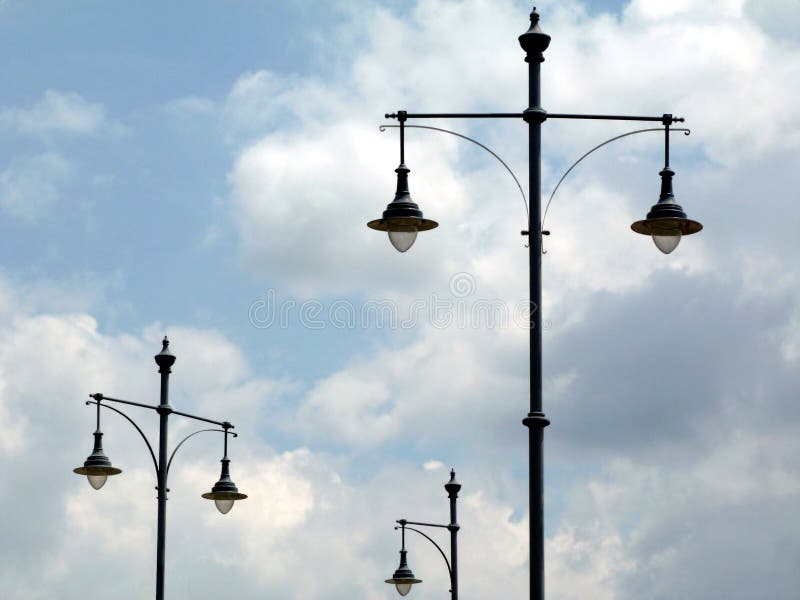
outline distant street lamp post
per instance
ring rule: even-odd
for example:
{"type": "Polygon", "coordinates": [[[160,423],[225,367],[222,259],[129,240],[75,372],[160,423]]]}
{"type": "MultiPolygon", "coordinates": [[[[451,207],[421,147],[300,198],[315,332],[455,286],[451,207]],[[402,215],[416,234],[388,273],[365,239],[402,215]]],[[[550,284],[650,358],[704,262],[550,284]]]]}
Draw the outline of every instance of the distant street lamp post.
{"type": "Polygon", "coordinates": [[[456,502],[461,486],[455,479],[455,472],[451,469],[450,480],[444,485],[450,500],[450,524],[436,524],[411,521],[402,518],[396,522],[400,525],[401,533],[400,563],[392,577],[384,582],[395,585],[400,596],[406,596],[411,590],[412,585],[423,582],[416,578],[407,563],[407,552],[405,548],[405,533],[406,529],[413,531],[421,535],[434,545],[441,555],[447,566],[451,584],[451,600],[458,600],[457,540],[457,534],[460,528],[457,522],[456,502]],[[450,561],[439,545],[425,533],[414,528],[409,525],[447,529],[450,533],[450,561]]]}
{"type": "Polygon", "coordinates": [[[419,232],[437,228],[438,222],[425,218],[419,207],[411,198],[408,183],[409,170],[405,163],[404,144],[405,122],[410,119],[518,119],[528,124],[530,209],[528,217],[528,229],[522,233],[529,236],[530,358],[530,410],[522,422],[529,430],[530,580],[530,600],[544,600],[544,539],[543,432],[549,421],[543,412],[542,391],[541,266],[542,236],[548,233],[542,229],[541,184],[541,125],[550,119],[596,120],[658,122],[663,124],[665,135],[665,166],[660,172],[661,188],[659,199],[644,219],[630,225],[634,232],[651,236],[658,249],[666,254],[674,250],[683,236],[694,234],[702,229],[701,223],[689,219],[675,200],[672,184],[674,173],[669,164],[669,134],[671,125],[685,120],[668,114],[648,116],[549,113],[541,107],[540,67],[551,38],[539,28],[539,15],[534,8],[530,16],[531,27],[519,37],[528,65],[528,107],[521,113],[412,113],[400,111],[385,116],[398,121],[400,132],[400,164],[396,170],[397,180],[396,194],[380,218],[370,221],[368,227],[387,232],[392,245],[400,252],[405,252],[412,246],[419,232]]]}
{"type": "Polygon", "coordinates": [[[166,511],[167,491],[167,479],[172,461],[178,449],[192,436],[205,432],[222,432],[224,436],[224,451],[220,478],[213,486],[210,492],[202,494],[203,498],[213,500],[218,510],[223,514],[228,513],[236,500],[243,500],[248,496],[241,493],[230,478],[227,452],[229,434],[237,438],[237,433],[229,432],[235,427],[227,421],[221,422],[173,410],[168,401],[168,385],[169,375],[176,358],[168,349],[169,342],[165,336],[161,352],[154,357],[161,375],[160,403],[156,406],[107,397],[100,393],[89,395],[93,399],[85,404],[95,404],[97,408],[97,427],[94,433],[94,449],[82,466],[74,469],[75,473],[86,476],[91,486],[97,490],[103,487],[108,476],[120,474],[122,470],[113,466],[103,450],[100,423],[100,407],[106,408],[123,416],[140,434],[150,453],[156,472],[158,496],[156,578],[156,600],[164,600],[166,511]],[[124,412],[102,402],[115,402],[149,409],[157,412],[160,418],[159,441],[159,455],[157,460],[152,446],[140,427],[124,412]],[[204,429],[193,432],[176,445],[171,454],[167,458],[168,418],[172,414],[216,425],[223,429],[204,429]]]}

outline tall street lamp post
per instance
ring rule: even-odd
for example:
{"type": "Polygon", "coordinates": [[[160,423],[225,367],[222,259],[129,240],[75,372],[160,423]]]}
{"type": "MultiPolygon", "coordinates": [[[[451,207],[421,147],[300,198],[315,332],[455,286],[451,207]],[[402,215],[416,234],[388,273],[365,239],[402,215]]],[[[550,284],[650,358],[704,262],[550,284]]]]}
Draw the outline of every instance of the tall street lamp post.
{"type": "Polygon", "coordinates": [[[401,530],[400,564],[391,578],[386,580],[386,583],[395,585],[398,592],[401,596],[406,596],[411,590],[412,585],[420,583],[423,581],[416,578],[407,563],[407,551],[405,547],[405,533],[407,529],[415,532],[422,536],[435,546],[443,558],[448,569],[451,585],[450,591],[452,600],[458,600],[457,536],[460,526],[458,525],[456,503],[461,486],[455,479],[455,471],[451,470],[450,479],[444,486],[450,500],[450,522],[446,524],[438,524],[410,521],[406,519],[401,519],[397,521],[401,530]],[[423,532],[409,525],[424,527],[443,528],[450,532],[450,561],[442,549],[433,539],[423,532]]]}
{"type": "Polygon", "coordinates": [[[166,509],[168,487],[167,483],[170,466],[177,451],[189,438],[204,432],[222,432],[224,436],[224,450],[220,477],[209,492],[202,494],[203,498],[213,500],[218,510],[224,515],[230,511],[235,501],[246,499],[247,495],[241,493],[230,478],[227,452],[229,435],[237,437],[236,433],[229,431],[235,427],[228,421],[221,422],[174,410],[168,402],[168,387],[169,375],[176,358],[169,350],[169,342],[165,336],[161,352],[154,357],[161,375],[160,403],[156,406],[108,397],[100,393],[89,395],[93,399],[85,404],[96,404],[96,426],[93,451],[82,466],[74,469],[75,473],[86,476],[91,486],[97,491],[105,485],[108,476],[120,474],[122,469],[114,467],[104,452],[102,445],[102,433],[100,427],[100,408],[106,408],[121,415],[136,429],[144,441],[152,458],[157,481],[157,545],[156,568],[156,600],[164,600],[166,509]],[[119,403],[153,410],[160,415],[158,459],[147,437],[133,419],[122,411],[103,402],[119,403]],[[215,425],[222,429],[201,429],[190,434],[178,443],[168,458],[168,420],[170,415],[177,415],[215,425]]]}
{"type": "Polygon", "coordinates": [[[539,15],[534,7],[530,16],[531,24],[528,30],[519,37],[528,65],[528,107],[520,113],[411,113],[400,111],[385,116],[398,121],[400,132],[400,164],[397,169],[397,186],[394,200],[388,205],[381,218],[368,222],[370,228],[388,233],[392,245],[400,252],[405,252],[412,246],[419,232],[437,228],[438,222],[423,217],[423,213],[411,197],[408,184],[409,170],[405,163],[404,146],[404,125],[409,119],[519,119],[528,125],[530,206],[527,231],[522,233],[529,236],[530,359],[530,410],[522,422],[529,429],[530,600],[544,600],[543,432],[549,421],[543,412],[542,391],[541,266],[542,236],[547,234],[542,228],[541,191],[541,127],[544,122],[553,119],[661,122],[665,133],[665,167],[660,171],[661,189],[659,198],[645,218],[630,225],[634,232],[651,236],[658,249],[667,254],[675,249],[682,237],[699,231],[703,228],[699,222],[688,219],[681,206],[676,203],[672,185],[674,173],[669,164],[669,134],[671,125],[685,120],[671,115],[648,116],[548,113],[541,105],[540,67],[551,38],[539,28],[539,15]]]}

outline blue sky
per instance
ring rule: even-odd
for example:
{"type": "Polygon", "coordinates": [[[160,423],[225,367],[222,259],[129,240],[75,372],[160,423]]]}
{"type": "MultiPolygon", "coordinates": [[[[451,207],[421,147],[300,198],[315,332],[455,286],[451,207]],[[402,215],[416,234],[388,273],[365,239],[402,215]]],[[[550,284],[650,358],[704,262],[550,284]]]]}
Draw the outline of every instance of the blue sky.
{"type": "MultiPolygon", "coordinates": [[[[90,391],[155,403],[159,380],[151,358],[168,332],[177,356],[172,391],[175,408],[235,422],[242,436],[232,443],[233,478],[252,497],[222,518],[198,498],[217,474],[218,446],[212,438],[187,444],[173,475],[167,554],[169,597],[201,597],[228,587],[240,598],[384,598],[395,593],[382,582],[397,565],[393,519],[445,520],[447,467],[455,466],[462,481],[462,589],[474,598],[492,596],[501,580],[509,595],[524,596],[527,583],[526,431],[519,423],[528,409],[526,332],[512,316],[527,290],[524,211],[512,180],[490,156],[456,138],[410,129],[406,149],[412,195],[440,226],[402,256],[366,225],[393,198],[397,130],[377,131],[388,111],[509,111],[524,108],[526,71],[516,37],[526,29],[530,3],[513,0],[449,0],[312,2],[65,3],[0,1],[0,256],[0,462],[22,491],[0,490],[0,506],[31,499],[0,531],[0,573],[16,598],[147,597],[152,587],[155,506],[146,452],[121,420],[105,416],[106,450],[125,471],[97,493],[70,472],[90,451],[92,416],[82,402],[90,391]],[[401,319],[422,308],[411,326],[379,327],[368,307],[395,307],[401,319]],[[457,322],[488,303],[511,317],[507,323],[457,322]],[[291,314],[285,327],[268,321],[273,304],[291,314]],[[434,322],[430,310],[439,301],[454,323],[434,322]],[[319,328],[303,323],[300,310],[320,310],[319,328]],[[357,319],[346,327],[335,322],[350,309],[357,319]]],[[[542,69],[543,105],[552,112],[680,113],[693,134],[673,136],[672,153],[677,199],[706,229],[666,257],[628,228],[657,200],[663,146],[658,133],[629,137],[591,156],[567,178],[550,209],[544,271],[545,411],[554,423],[546,432],[548,598],[698,598],[792,598],[798,586],[796,504],[800,490],[796,369],[800,354],[800,304],[794,199],[800,98],[797,12],[788,0],[636,1],[627,2],[540,2],[543,29],[554,37],[542,69]]],[[[543,137],[544,197],[571,162],[591,146],[633,128],[625,124],[546,122],[543,137]]],[[[525,182],[526,135],[517,123],[433,122],[475,137],[496,150],[525,182]]],[[[446,584],[436,553],[417,543],[411,565],[426,583],[412,593],[420,599],[439,597],[446,584]]],[[[150,415],[136,415],[152,435],[150,415]]]]}
{"type": "MultiPolygon", "coordinates": [[[[194,3],[188,22],[186,7],[159,7],[143,4],[121,7],[91,2],[81,11],[59,5],[10,3],[3,8],[4,53],[13,59],[3,63],[3,79],[16,82],[5,97],[8,106],[36,105],[48,89],[80,95],[81,101],[100,108],[111,135],[35,134],[8,132],[3,147],[5,160],[54,152],[70,155],[70,174],[64,175],[60,201],[48,215],[33,222],[6,222],[2,237],[9,259],[4,266],[13,273],[46,275],[56,273],[67,279],[97,281],[112,308],[101,328],[111,331],[140,327],[156,318],[166,323],[185,322],[188,313],[248,345],[257,354],[264,345],[243,326],[249,301],[266,287],[239,268],[228,216],[216,203],[227,193],[226,175],[237,146],[227,143],[216,114],[182,116],[168,110],[170,100],[198,96],[213,102],[222,102],[239,74],[264,69],[290,76],[314,74],[326,68],[319,28],[334,30],[342,15],[325,4],[194,3]],[[211,226],[219,230],[222,242],[205,251],[201,243],[211,226]]],[[[308,356],[310,340],[304,340],[289,350],[308,356]]],[[[279,343],[292,345],[298,331],[279,343]]]]}

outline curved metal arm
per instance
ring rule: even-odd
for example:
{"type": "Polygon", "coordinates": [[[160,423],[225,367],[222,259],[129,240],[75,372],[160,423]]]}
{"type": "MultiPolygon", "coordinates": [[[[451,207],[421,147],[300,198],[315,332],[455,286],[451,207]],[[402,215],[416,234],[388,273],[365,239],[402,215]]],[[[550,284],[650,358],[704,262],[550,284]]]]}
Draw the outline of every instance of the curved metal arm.
{"type": "MultiPolygon", "coordinates": [[[[654,131],[663,132],[665,128],[649,128],[629,132],[616,136],[605,141],[589,150],[574,162],[561,177],[552,192],[547,202],[543,213],[541,226],[544,228],[544,224],[550,205],[555,194],[563,181],[576,166],[591,154],[600,148],[612,142],[628,136],[641,133],[654,131]]],[[[674,128],[670,131],[683,131],[685,135],[689,136],[692,130],[685,128],[674,128]]]]}
{"type": "Polygon", "coordinates": [[[152,458],[157,478],[158,478],[158,464],[152,447],[146,436],[138,425],[126,414],[120,410],[104,404],[96,400],[94,401],[86,401],[86,405],[96,404],[101,407],[114,411],[122,416],[131,423],[141,436],[147,446],[148,449],[152,458]]]}
{"type": "MultiPolygon", "coordinates": [[[[203,430],[199,430],[192,433],[185,437],[174,449],[169,458],[166,469],[167,471],[167,475],[169,474],[170,466],[175,455],[179,448],[190,438],[200,433],[207,432],[218,432],[227,433],[225,429],[205,429],[203,430]]],[[[231,432],[229,433],[234,437],[238,437],[238,434],[231,432]]]]}
{"type": "Polygon", "coordinates": [[[403,126],[406,128],[416,128],[432,130],[447,133],[471,142],[485,150],[498,160],[505,168],[513,178],[521,194],[524,203],[527,217],[528,211],[528,205],[526,196],[520,183],[511,169],[499,155],[483,144],[474,139],[459,133],[446,129],[428,126],[410,125],[404,124],[402,125],[380,125],[379,130],[383,132],[387,128],[400,128],[403,126]]]}
{"type": "MultiPolygon", "coordinates": [[[[421,531],[406,525],[403,529],[414,531],[421,535],[433,544],[437,549],[440,553],[446,564],[450,578],[452,587],[453,582],[452,577],[452,571],[450,563],[441,547],[431,538],[428,535],[421,531]]],[[[401,528],[399,527],[395,527],[395,530],[401,528]]]]}

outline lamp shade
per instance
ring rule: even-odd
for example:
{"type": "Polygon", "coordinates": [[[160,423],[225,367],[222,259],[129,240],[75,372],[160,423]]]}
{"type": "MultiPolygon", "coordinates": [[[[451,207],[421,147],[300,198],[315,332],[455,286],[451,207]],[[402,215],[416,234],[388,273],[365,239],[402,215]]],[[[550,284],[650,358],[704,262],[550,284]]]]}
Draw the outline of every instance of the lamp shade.
{"type": "Polygon", "coordinates": [[[657,247],[665,254],[672,252],[677,246],[683,236],[689,235],[699,232],[704,227],[699,222],[689,219],[680,205],[676,203],[672,188],[672,179],[674,172],[667,167],[660,172],[662,179],[661,192],[659,200],[651,209],[644,220],[634,222],[630,227],[634,232],[651,236],[657,247]]]}
{"type": "Polygon", "coordinates": [[[411,586],[422,582],[422,580],[415,578],[413,573],[408,566],[406,558],[407,551],[403,549],[400,552],[401,557],[399,566],[390,579],[385,580],[386,583],[395,585],[398,592],[402,597],[406,595],[411,591],[411,586]]]}
{"type": "Polygon", "coordinates": [[[408,186],[408,174],[410,170],[402,163],[396,170],[397,176],[397,190],[394,198],[383,213],[381,218],[368,222],[368,227],[380,231],[386,231],[393,246],[400,252],[405,252],[411,247],[416,239],[418,232],[436,228],[438,223],[429,219],[425,219],[418,205],[412,200],[408,186]]]}
{"type": "Polygon", "coordinates": [[[74,473],[87,476],[88,481],[94,489],[99,490],[106,482],[108,476],[120,474],[122,470],[113,466],[110,460],[104,453],[102,446],[102,432],[96,431],[94,434],[94,446],[92,454],[87,458],[82,467],[73,468],[74,473]]]}
{"type": "Polygon", "coordinates": [[[214,500],[217,508],[222,514],[227,514],[231,509],[235,501],[246,499],[247,495],[239,492],[234,482],[230,479],[229,470],[229,459],[225,458],[221,460],[222,468],[220,478],[213,486],[211,492],[203,493],[202,497],[210,500],[214,500]]]}

